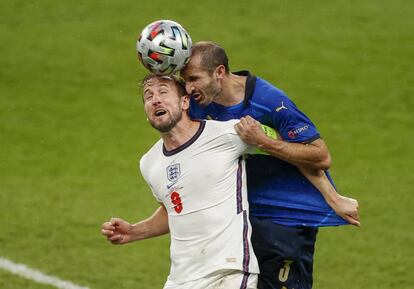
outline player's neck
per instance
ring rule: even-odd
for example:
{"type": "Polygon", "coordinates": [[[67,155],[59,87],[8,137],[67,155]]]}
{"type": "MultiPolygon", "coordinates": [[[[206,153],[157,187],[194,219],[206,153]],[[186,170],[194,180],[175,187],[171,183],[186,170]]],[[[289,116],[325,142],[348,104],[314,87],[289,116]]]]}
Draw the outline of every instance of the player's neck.
{"type": "Polygon", "coordinates": [[[221,95],[213,101],[224,106],[230,106],[238,104],[244,100],[245,95],[246,77],[237,75],[231,73],[223,79],[222,84],[222,90],[221,95]]]}
{"type": "Polygon", "coordinates": [[[191,139],[197,132],[200,126],[200,121],[194,121],[183,115],[183,119],[176,124],[170,131],[165,133],[160,133],[163,140],[165,148],[169,151],[176,149],[191,139]]]}

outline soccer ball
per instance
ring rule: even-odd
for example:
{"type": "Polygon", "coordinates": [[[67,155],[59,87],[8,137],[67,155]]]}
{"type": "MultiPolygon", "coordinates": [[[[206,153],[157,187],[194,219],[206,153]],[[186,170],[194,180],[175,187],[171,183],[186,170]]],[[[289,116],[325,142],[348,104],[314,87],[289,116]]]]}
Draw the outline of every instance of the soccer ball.
{"type": "Polygon", "coordinates": [[[137,42],[137,50],[139,58],[144,66],[153,73],[160,75],[170,75],[182,69],[189,61],[191,54],[192,41],[191,38],[184,28],[179,24],[170,20],[159,20],[150,24],[144,28],[137,42]]]}

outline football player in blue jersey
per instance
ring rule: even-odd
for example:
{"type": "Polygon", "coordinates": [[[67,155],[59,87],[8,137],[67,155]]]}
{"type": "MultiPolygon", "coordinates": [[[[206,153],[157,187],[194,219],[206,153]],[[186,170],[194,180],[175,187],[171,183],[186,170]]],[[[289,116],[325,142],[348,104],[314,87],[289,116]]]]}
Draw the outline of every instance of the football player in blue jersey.
{"type": "Polygon", "coordinates": [[[271,84],[247,71],[229,72],[228,58],[223,48],[212,42],[199,42],[193,46],[191,60],[180,73],[186,82],[186,90],[192,98],[190,112],[192,118],[203,118],[219,120],[242,119],[236,126],[236,130],[244,141],[259,148],[266,153],[249,155],[246,160],[251,222],[253,227],[252,243],[260,265],[259,289],[307,289],[312,287],[313,255],[317,232],[319,227],[351,224],[360,226],[357,200],[342,196],[336,192],[328,172],[331,162],[329,151],[313,123],[282,91],[271,84]],[[277,139],[268,136],[263,132],[260,123],[275,129],[277,133],[277,139]]]}

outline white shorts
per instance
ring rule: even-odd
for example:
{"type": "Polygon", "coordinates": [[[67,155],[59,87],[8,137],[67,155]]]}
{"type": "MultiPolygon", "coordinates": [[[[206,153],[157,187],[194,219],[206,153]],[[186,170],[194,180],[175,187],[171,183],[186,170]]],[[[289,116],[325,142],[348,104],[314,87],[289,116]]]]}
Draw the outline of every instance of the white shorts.
{"type": "Polygon", "coordinates": [[[173,283],[167,280],[167,281],[163,289],[257,289],[258,274],[245,273],[237,270],[221,270],[213,274],[197,280],[183,283],[173,283]]]}

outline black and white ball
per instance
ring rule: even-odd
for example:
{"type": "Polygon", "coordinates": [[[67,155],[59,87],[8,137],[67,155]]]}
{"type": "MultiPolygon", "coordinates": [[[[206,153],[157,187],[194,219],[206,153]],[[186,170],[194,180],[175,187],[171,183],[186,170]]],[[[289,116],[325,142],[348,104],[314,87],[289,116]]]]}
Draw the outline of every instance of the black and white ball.
{"type": "Polygon", "coordinates": [[[153,73],[161,75],[170,75],[182,69],[189,60],[191,55],[192,40],[190,36],[184,28],[179,24],[170,20],[159,20],[150,24],[144,28],[137,42],[137,50],[139,58],[145,67],[153,73]]]}

